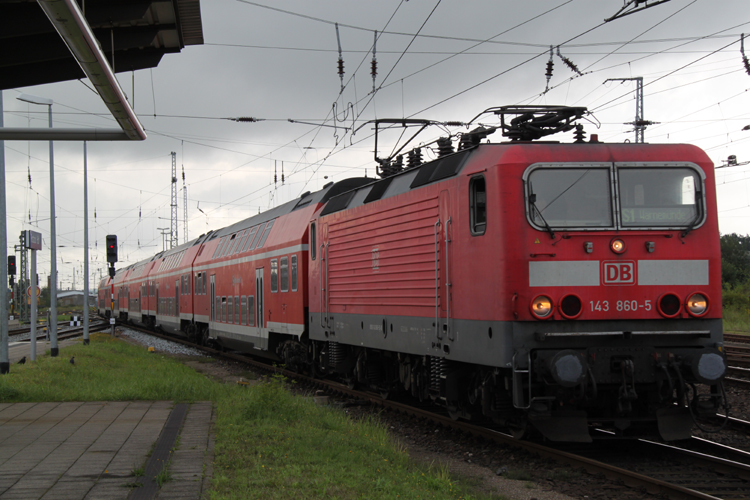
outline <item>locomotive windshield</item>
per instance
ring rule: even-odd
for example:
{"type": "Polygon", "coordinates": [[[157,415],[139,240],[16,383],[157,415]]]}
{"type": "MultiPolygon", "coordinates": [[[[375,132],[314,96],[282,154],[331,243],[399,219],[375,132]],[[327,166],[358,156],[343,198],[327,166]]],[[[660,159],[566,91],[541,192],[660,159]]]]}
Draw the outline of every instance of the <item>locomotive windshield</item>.
{"type": "Polygon", "coordinates": [[[541,168],[533,171],[529,177],[530,205],[530,215],[533,223],[539,226],[556,228],[563,227],[612,227],[612,220],[610,186],[610,170],[605,168],[541,168]]]}
{"type": "Polygon", "coordinates": [[[620,168],[619,173],[619,184],[622,227],[664,227],[687,226],[695,223],[700,215],[698,204],[700,198],[696,190],[700,185],[700,179],[694,170],[686,168],[620,168]]]}
{"type": "Polygon", "coordinates": [[[683,228],[694,227],[703,218],[702,201],[702,181],[699,172],[689,167],[656,166],[652,167],[611,166],[597,165],[591,167],[550,165],[546,166],[534,166],[527,174],[527,209],[530,222],[538,228],[548,230],[564,228],[592,229],[597,228],[683,228]],[[619,208],[619,216],[615,222],[612,180],[613,171],[617,177],[617,201],[619,208]]]}

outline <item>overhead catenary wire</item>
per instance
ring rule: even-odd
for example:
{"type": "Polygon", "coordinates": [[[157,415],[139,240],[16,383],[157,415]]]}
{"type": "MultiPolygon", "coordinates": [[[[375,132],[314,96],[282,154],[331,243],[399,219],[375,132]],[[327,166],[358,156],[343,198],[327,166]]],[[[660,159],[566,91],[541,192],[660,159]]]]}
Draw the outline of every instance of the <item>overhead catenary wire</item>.
{"type": "MultiPolygon", "coordinates": [[[[323,162],[313,162],[301,161],[297,163],[297,168],[301,170],[307,170],[308,173],[314,169],[318,168],[318,166],[322,166],[322,167],[327,169],[329,161],[325,161],[326,165],[322,165],[323,162]]],[[[274,158],[278,157],[279,159],[284,157],[281,155],[276,155],[273,153],[266,153],[266,157],[270,156],[274,158]]],[[[313,124],[314,120],[310,120],[310,127],[317,127],[321,124],[313,124]]],[[[565,50],[568,46],[564,46],[563,49],[563,53],[570,56],[570,53],[565,50]]],[[[183,137],[183,134],[169,134],[178,138],[183,137]]],[[[196,140],[197,143],[204,142],[213,142],[211,141],[205,141],[201,139],[196,140]]],[[[269,150],[277,147],[277,145],[273,145],[265,149],[269,150]]],[[[320,147],[318,143],[315,143],[316,146],[320,147]]],[[[245,163],[241,161],[237,163],[245,163]]],[[[295,165],[293,161],[291,165],[295,165]]],[[[400,83],[403,80],[399,80],[400,83]]],[[[332,158],[332,156],[326,158],[332,158]]],[[[334,161],[329,163],[335,163],[334,161]]],[[[223,204],[226,206],[228,204],[223,204]]],[[[207,206],[212,206],[211,204],[207,206]]],[[[369,60],[369,56],[367,59],[369,60]]],[[[232,149],[230,145],[230,149],[232,149]]],[[[225,200],[227,199],[225,196],[225,200]]],[[[735,55],[736,58],[736,52],[735,55]]],[[[200,204],[203,205],[203,203],[200,204]]],[[[385,57],[384,60],[385,62],[385,57]]],[[[578,62],[580,61],[575,61],[578,62]]],[[[237,149],[239,148],[234,148],[237,149]]],[[[238,167],[241,168],[243,167],[238,167]]]]}

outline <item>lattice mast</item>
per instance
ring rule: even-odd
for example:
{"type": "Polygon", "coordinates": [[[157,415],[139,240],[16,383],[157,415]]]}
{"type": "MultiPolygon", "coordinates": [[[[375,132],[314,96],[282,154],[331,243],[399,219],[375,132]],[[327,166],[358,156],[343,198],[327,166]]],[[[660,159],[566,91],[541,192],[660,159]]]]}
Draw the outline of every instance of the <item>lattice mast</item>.
{"type": "Polygon", "coordinates": [[[644,105],[643,82],[643,77],[631,77],[629,78],[615,78],[607,79],[605,83],[609,81],[636,81],[636,114],[634,122],[627,122],[625,123],[634,125],[635,143],[645,143],[645,130],[647,126],[658,123],[644,119],[644,105]]]}
{"type": "Polygon", "coordinates": [[[184,223],[183,240],[184,244],[188,242],[188,201],[186,183],[185,177],[184,164],[182,166],[183,194],[183,202],[184,212],[183,217],[184,223]]]}
{"type": "Polygon", "coordinates": [[[170,230],[170,248],[173,248],[179,245],[178,238],[178,219],[177,196],[176,158],[176,152],[171,152],[172,163],[171,176],[171,212],[170,223],[171,221],[170,230]]]}
{"type": "Polygon", "coordinates": [[[15,297],[16,305],[16,310],[21,320],[28,322],[30,318],[30,307],[27,303],[26,291],[29,286],[29,273],[28,252],[25,243],[25,231],[21,231],[19,239],[19,244],[14,248],[19,254],[19,260],[17,293],[15,297]]]}

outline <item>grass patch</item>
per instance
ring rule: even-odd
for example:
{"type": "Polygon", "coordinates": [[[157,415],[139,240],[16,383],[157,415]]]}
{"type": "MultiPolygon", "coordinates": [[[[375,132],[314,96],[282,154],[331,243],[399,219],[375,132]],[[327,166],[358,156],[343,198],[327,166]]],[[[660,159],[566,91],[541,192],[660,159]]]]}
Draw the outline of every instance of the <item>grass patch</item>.
{"type": "MultiPolygon", "coordinates": [[[[89,347],[80,344],[65,348],[61,357],[41,357],[35,364],[13,365],[9,374],[0,377],[0,402],[142,400],[213,401],[217,411],[214,470],[211,499],[315,499],[328,497],[338,499],[378,499],[382,498],[415,499],[483,499],[489,497],[474,493],[473,487],[452,477],[445,465],[423,466],[412,463],[401,445],[393,442],[385,427],[375,420],[353,421],[340,410],[319,406],[286,390],[283,377],[272,377],[270,381],[248,387],[219,383],[166,356],[147,353],[146,349],[123,342],[106,334],[93,334],[89,347]],[[75,355],[75,366],[67,361],[75,355]]],[[[160,484],[169,479],[169,468],[165,466],[156,478],[160,484]]],[[[145,471],[133,469],[136,479],[145,471]]]]}
{"type": "Polygon", "coordinates": [[[343,499],[366,498],[479,498],[465,491],[450,475],[444,466],[424,467],[413,464],[392,440],[384,426],[372,419],[354,422],[341,411],[316,405],[285,390],[283,380],[275,378],[270,381],[235,394],[228,403],[219,407],[217,426],[216,454],[213,498],[313,499],[330,497],[343,499]]]}
{"type": "Polygon", "coordinates": [[[170,463],[169,461],[164,463],[161,469],[155,477],[155,481],[160,489],[164,484],[172,479],[172,477],[169,469],[170,463]]]}
{"type": "Polygon", "coordinates": [[[723,328],[725,332],[729,331],[738,332],[750,332],[750,285],[745,284],[732,287],[725,285],[722,294],[723,318],[723,328]]]}
{"type": "Polygon", "coordinates": [[[143,465],[141,466],[133,469],[131,473],[135,478],[141,477],[145,475],[145,466],[143,465]]]}
{"type": "Polygon", "coordinates": [[[79,344],[65,348],[59,357],[41,356],[35,364],[13,365],[10,374],[0,377],[0,402],[63,401],[148,400],[169,400],[182,401],[213,400],[222,387],[178,362],[160,354],[148,354],[145,350],[100,333],[91,335],[92,347],[79,344]],[[75,356],[75,366],[68,363],[71,356],[75,356]]]}

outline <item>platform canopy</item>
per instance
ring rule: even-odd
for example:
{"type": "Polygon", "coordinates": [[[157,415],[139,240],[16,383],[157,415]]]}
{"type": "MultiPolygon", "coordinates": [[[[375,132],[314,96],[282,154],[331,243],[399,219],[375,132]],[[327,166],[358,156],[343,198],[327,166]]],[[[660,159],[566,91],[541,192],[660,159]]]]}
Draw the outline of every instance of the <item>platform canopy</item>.
{"type": "MultiPolygon", "coordinates": [[[[203,44],[203,36],[199,0],[78,0],[78,4],[109,62],[117,73],[156,67],[164,54],[180,52],[184,46],[203,44]]],[[[0,89],[10,89],[82,78],[86,76],[66,45],[36,1],[32,0],[0,0],[0,89]]]]}

